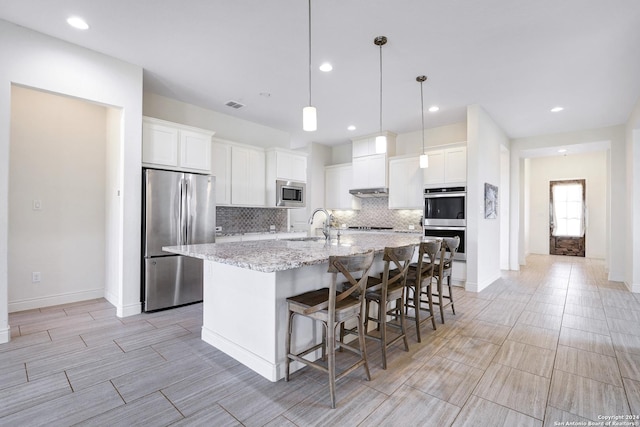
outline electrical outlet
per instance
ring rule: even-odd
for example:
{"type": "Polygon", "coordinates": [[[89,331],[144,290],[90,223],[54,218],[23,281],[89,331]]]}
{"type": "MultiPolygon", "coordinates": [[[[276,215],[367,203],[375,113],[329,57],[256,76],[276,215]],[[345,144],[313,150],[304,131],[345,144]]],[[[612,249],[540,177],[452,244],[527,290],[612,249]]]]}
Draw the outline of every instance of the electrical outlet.
{"type": "Polygon", "coordinates": [[[42,204],[41,200],[34,199],[32,203],[32,208],[34,211],[38,211],[42,210],[42,204]]]}
{"type": "Polygon", "coordinates": [[[275,225],[270,225],[269,230],[271,231],[275,231],[276,228],[275,225]]]}
{"type": "Polygon", "coordinates": [[[41,272],[32,272],[32,283],[40,283],[41,281],[41,272]]]}
{"type": "Polygon", "coordinates": [[[414,230],[415,228],[415,226],[414,225],[410,225],[408,226],[409,230],[414,230]]]}

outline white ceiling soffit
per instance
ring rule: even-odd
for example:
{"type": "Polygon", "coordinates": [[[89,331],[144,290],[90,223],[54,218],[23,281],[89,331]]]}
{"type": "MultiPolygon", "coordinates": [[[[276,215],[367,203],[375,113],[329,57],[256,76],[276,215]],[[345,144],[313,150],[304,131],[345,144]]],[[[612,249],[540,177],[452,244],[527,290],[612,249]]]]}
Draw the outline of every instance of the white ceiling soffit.
{"type": "Polygon", "coordinates": [[[318,131],[310,133],[302,132],[302,108],[308,104],[308,2],[297,0],[252,1],[248,0],[110,0],[88,2],[83,0],[24,0],[1,2],[0,18],[144,67],[144,90],[291,133],[292,147],[301,147],[312,141],[331,145],[346,142],[352,137],[379,131],[379,52],[373,41],[377,35],[389,37],[383,53],[383,128],[400,134],[421,129],[419,85],[414,78],[421,74],[429,76],[424,86],[425,109],[434,104],[441,108],[438,113],[425,113],[425,126],[429,128],[466,120],[466,105],[480,104],[511,138],[563,132],[625,123],[640,94],[640,0],[587,1],[581,0],[549,0],[527,1],[499,0],[467,1],[417,0],[378,1],[364,0],[312,0],[312,103],[318,110],[318,131]],[[66,18],[79,14],[91,27],[85,32],[67,26],[66,18]],[[324,61],[333,64],[333,71],[325,73],[317,69],[324,61]],[[246,106],[237,110],[224,106],[229,99],[246,106]],[[556,104],[565,107],[561,113],[549,113],[556,104]],[[356,131],[347,131],[347,125],[356,125],[356,131]]]}

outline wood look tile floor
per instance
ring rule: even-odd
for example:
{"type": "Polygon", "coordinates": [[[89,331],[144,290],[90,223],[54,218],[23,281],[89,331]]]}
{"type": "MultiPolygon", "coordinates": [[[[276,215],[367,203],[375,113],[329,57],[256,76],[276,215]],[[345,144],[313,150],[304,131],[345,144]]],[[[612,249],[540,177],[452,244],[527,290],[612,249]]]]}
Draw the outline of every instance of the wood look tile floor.
{"type": "Polygon", "coordinates": [[[378,343],[368,343],[372,380],[367,382],[359,369],[337,383],[337,409],[330,410],[326,376],[307,368],[293,374],[290,382],[271,383],[201,340],[202,304],[197,304],[170,310],[118,319],[112,306],[102,299],[9,314],[12,342],[0,345],[0,425],[177,426],[200,425],[206,426],[411,425],[442,426],[553,426],[566,421],[599,422],[601,416],[640,415],[640,295],[628,292],[623,284],[608,281],[602,260],[551,256],[530,256],[520,272],[504,272],[501,279],[478,294],[454,288],[456,316],[447,308],[444,326],[439,320],[435,332],[427,321],[422,328],[422,343],[416,343],[415,330],[409,326],[410,352],[398,346],[389,350],[387,371],[381,369],[378,343]]]}

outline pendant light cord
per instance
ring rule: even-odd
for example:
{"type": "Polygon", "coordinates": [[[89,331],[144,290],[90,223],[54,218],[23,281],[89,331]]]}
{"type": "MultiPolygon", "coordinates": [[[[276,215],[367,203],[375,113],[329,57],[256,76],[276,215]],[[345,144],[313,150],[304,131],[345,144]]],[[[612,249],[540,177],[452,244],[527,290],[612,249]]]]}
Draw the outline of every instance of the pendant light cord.
{"type": "Polygon", "coordinates": [[[424,116],[424,107],[423,86],[423,81],[420,82],[421,100],[421,109],[422,129],[422,146],[423,150],[422,151],[424,155],[425,149],[424,144],[425,138],[424,133],[425,135],[424,116]]]}
{"type": "Polygon", "coordinates": [[[308,45],[308,49],[309,55],[308,59],[309,87],[309,106],[311,106],[311,73],[312,75],[311,68],[311,43],[312,38],[311,33],[311,0],[309,0],[308,3],[308,32],[309,36],[308,45]]]}
{"type": "Polygon", "coordinates": [[[380,97],[380,134],[382,134],[382,125],[383,93],[383,79],[382,52],[382,44],[380,44],[380,97]]]}

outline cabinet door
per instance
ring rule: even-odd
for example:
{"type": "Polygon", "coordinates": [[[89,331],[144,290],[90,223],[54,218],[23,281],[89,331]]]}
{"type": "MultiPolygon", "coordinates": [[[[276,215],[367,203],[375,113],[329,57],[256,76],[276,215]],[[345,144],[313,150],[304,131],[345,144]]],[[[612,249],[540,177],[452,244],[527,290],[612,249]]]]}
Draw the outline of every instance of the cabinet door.
{"type": "Polygon", "coordinates": [[[455,147],[457,148],[446,149],[444,155],[444,179],[445,183],[461,183],[466,182],[466,147],[455,147]]]}
{"type": "Polygon", "coordinates": [[[375,153],[375,138],[365,138],[352,141],[352,157],[358,157],[367,156],[375,153]]]}
{"type": "Polygon", "coordinates": [[[143,135],[142,162],[144,163],[177,167],[178,165],[178,130],[175,128],[154,123],[143,123],[143,135]]]}
{"type": "Polygon", "coordinates": [[[184,168],[194,169],[209,173],[211,168],[211,135],[185,130],[179,130],[180,140],[180,157],[179,165],[184,168]]]}
{"type": "Polygon", "coordinates": [[[423,204],[423,171],[419,166],[419,157],[412,157],[401,159],[389,159],[389,196],[388,200],[390,209],[421,209],[423,204]]]}
{"type": "Polygon", "coordinates": [[[233,205],[260,206],[264,206],[265,200],[265,156],[263,152],[242,147],[236,147],[232,147],[231,166],[231,201],[233,205]]]}
{"type": "Polygon", "coordinates": [[[381,188],[387,186],[387,158],[385,154],[375,155],[353,158],[353,183],[352,187],[357,189],[364,188],[381,188]]]}
{"type": "Polygon", "coordinates": [[[302,182],[306,182],[307,178],[307,161],[306,156],[297,155],[290,153],[276,152],[276,175],[278,179],[302,182]]]}
{"type": "Polygon", "coordinates": [[[352,169],[352,179],[351,181],[353,189],[369,188],[369,170],[368,165],[369,165],[367,157],[359,157],[353,158],[352,169]]]}
{"type": "Polygon", "coordinates": [[[368,162],[368,174],[369,188],[378,188],[387,187],[388,183],[387,176],[387,158],[385,154],[378,154],[378,155],[367,156],[368,162]]]}
{"type": "Polygon", "coordinates": [[[439,184],[444,184],[444,173],[445,169],[444,154],[444,150],[427,151],[429,165],[427,169],[423,169],[424,173],[424,185],[439,184]]]}
{"type": "Polygon", "coordinates": [[[216,205],[229,205],[231,202],[231,145],[220,143],[213,143],[212,147],[211,174],[216,177],[215,185],[216,205]]]}
{"type": "Polygon", "coordinates": [[[345,210],[360,209],[359,199],[351,195],[348,191],[353,187],[352,182],[353,174],[351,165],[325,167],[325,207],[328,209],[345,210]]]}

